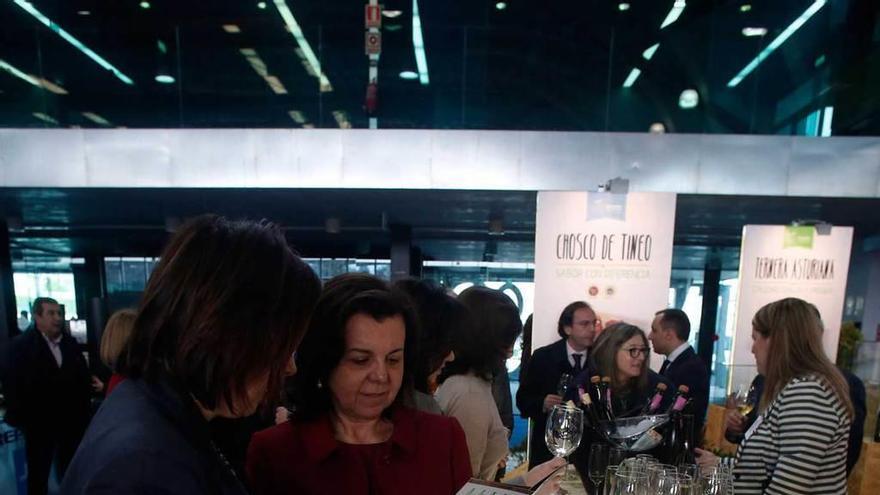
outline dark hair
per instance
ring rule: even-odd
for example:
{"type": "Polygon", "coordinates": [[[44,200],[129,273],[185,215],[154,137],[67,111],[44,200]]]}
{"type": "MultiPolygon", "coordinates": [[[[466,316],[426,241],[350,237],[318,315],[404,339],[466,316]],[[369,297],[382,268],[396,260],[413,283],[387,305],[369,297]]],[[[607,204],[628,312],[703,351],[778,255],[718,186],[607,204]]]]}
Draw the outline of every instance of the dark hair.
{"type": "Polygon", "coordinates": [[[43,316],[43,306],[46,304],[52,304],[59,305],[58,301],[52,298],[46,297],[37,297],[32,304],[32,313],[39,316],[43,316]]]}
{"type": "Polygon", "coordinates": [[[406,330],[404,346],[404,367],[402,384],[393,404],[410,403],[413,384],[414,365],[418,351],[418,340],[417,325],[406,296],[374,276],[361,273],[349,273],[335,277],[326,283],[311,320],[308,333],[304,339],[297,354],[298,373],[292,378],[293,403],[296,417],[305,420],[313,419],[331,411],[333,407],[328,384],[331,373],[339,364],[345,352],[347,323],[356,314],[368,315],[378,321],[399,315],[403,318],[406,330]]]}
{"type": "Polygon", "coordinates": [[[509,297],[500,291],[481,286],[473,286],[459,294],[459,300],[467,310],[468,320],[456,332],[454,349],[456,359],[446,366],[443,378],[471,372],[480,377],[490,380],[499,364],[506,356],[505,349],[513,345],[516,339],[522,331],[522,324],[517,307],[509,297]]]}
{"type": "Polygon", "coordinates": [[[682,341],[686,341],[689,339],[691,327],[689,319],[686,313],[679,309],[670,308],[656,312],[655,316],[660,315],[661,318],[659,322],[662,329],[673,328],[678,339],[682,341]]]}
{"type": "Polygon", "coordinates": [[[565,332],[564,327],[573,325],[574,314],[577,310],[586,309],[592,310],[591,306],[587,303],[583,301],[576,301],[569,304],[565,307],[560,315],[558,322],[557,331],[562,339],[566,339],[569,337],[565,332]]]}
{"type": "Polygon", "coordinates": [[[445,289],[428,280],[405,279],[395,283],[394,287],[406,293],[411,299],[419,325],[419,354],[414,366],[415,389],[425,393],[429,393],[428,377],[443,365],[443,360],[453,349],[453,336],[457,329],[466,324],[467,312],[462,303],[447,293],[445,289]]]}
{"type": "Polygon", "coordinates": [[[123,375],[153,381],[166,380],[180,392],[190,394],[209,410],[225,404],[235,415],[238,401],[247,398],[247,383],[258,376],[268,372],[267,399],[279,394],[284,369],[303,334],[320,291],[320,281],[311,269],[290,250],[280,229],[268,222],[231,221],[215,215],[203,215],[184,224],[170,240],[149,280],[141,301],[129,344],[116,363],[123,375]]]}
{"type": "Polygon", "coordinates": [[[594,369],[604,376],[611,377],[611,384],[613,389],[623,393],[627,393],[636,390],[644,391],[648,387],[647,373],[649,360],[647,355],[642,366],[641,375],[632,379],[625,383],[619,382],[616,358],[617,353],[626,342],[636,336],[641,337],[645,348],[650,348],[646,335],[639,327],[623,322],[617,322],[605,328],[596,339],[590,357],[594,369]]]}

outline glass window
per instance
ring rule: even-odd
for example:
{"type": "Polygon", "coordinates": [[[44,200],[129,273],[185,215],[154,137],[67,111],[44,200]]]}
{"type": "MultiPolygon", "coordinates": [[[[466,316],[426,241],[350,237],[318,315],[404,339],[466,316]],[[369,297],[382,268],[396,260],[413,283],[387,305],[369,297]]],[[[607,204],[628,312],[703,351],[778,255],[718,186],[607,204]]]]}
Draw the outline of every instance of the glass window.
{"type": "Polygon", "coordinates": [[[49,297],[54,299],[64,306],[65,319],[78,318],[78,312],[74,287],[74,278],[72,273],[14,272],[13,277],[15,288],[16,305],[19,312],[27,310],[32,321],[31,308],[34,300],[38,297],[49,297]]]}

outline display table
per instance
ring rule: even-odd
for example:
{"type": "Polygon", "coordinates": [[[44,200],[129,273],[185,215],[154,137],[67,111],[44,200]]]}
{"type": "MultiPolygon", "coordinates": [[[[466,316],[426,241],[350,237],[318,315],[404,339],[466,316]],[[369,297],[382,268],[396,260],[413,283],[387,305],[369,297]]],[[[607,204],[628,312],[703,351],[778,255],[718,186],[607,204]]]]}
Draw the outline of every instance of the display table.
{"type": "Polygon", "coordinates": [[[863,442],[861,455],[848,480],[848,493],[851,495],[873,495],[880,494],[880,443],[875,443],[866,437],[863,442]]]}

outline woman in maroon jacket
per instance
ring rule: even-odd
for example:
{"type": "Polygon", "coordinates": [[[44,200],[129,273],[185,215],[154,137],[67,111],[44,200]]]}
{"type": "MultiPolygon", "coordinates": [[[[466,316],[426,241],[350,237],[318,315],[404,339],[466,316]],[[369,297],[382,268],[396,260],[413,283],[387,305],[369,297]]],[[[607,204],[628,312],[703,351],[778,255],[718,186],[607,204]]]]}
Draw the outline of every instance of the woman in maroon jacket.
{"type": "Polygon", "coordinates": [[[379,279],[361,274],[349,274],[335,278],[326,284],[297,357],[299,372],[294,378],[294,403],[296,410],[291,420],[254,435],[248,451],[246,470],[251,489],[256,495],[340,493],[376,495],[406,493],[449,495],[456,493],[472,475],[464,432],[455,419],[419,412],[406,406],[412,389],[416,336],[414,319],[404,299],[379,279]]]}

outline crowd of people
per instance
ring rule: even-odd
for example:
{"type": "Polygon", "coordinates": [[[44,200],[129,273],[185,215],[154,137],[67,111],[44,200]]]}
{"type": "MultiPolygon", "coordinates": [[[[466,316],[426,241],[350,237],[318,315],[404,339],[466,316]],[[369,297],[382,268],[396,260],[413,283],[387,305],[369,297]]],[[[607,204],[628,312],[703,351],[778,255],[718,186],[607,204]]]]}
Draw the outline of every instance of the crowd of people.
{"type": "MultiPolygon", "coordinates": [[[[91,375],[76,342],[62,330],[58,303],[42,297],[33,303],[33,326],[13,341],[3,379],[8,423],[24,431],[30,495],[46,494],[51,465],[55,464],[63,494],[320,494],[456,493],[469,479],[497,480],[505,472],[514,414],[505,364],[523,330],[519,309],[502,291],[473,286],[457,296],[426,280],[405,280],[390,284],[367,274],[345,274],[321,284],[312,270],[289,248],[280,229],[268,223],[234,222],[215,216],[201,216],[182,226],[171,239],[149,280],[137,310],[121,310],[109,320],[101,340],[100,359],[113,372],[107,384],[91,375]],[[107,397],[90,420],[89,396],[100,389],[107,397]]],[[[753,318],[753,348],[761,386],[754,418],[727,413],[728,435],[741,443],[734,465],[736,493],[806,493],[820,485],[824,493],[843,493],[864,418],[864,388],[853,375],[844,376],[825,355],[821,345],[822,320],[811,304],[787,298],[762,308],[753,318]]],[[[699,439],[709,400],[709,368],[689,344],[690,323],[685,312],[668,308],[656,312],[649,332],[625,322],[602,323],[590,304],[577,300],[564,308],[556,323],[559,340],[524,356],[515,401],[522,416],[532,421],[528,472],[511,483],[532,487],[565,463],[545,446],[544,429],[548,413],[597,376],[607,377],[614,394],[609,406],[617,418],[637,416],[660,382],[672,391],[685,384],[690,393],[695,438],[699,439]],[[658,373],[649,368],[651,351],[666,357],[658,373]],[[573,386],[560,391],[560,380],[567,375],[573,386]]],[[[601,439],[588,431],[570,460],[586,480],[588,446],[601,439]]],[[[722,461],[699,449],[699,464],[708,467],[722,461]]],[[[529,319],[523,340],[531,340],[529,319]]]]}

